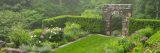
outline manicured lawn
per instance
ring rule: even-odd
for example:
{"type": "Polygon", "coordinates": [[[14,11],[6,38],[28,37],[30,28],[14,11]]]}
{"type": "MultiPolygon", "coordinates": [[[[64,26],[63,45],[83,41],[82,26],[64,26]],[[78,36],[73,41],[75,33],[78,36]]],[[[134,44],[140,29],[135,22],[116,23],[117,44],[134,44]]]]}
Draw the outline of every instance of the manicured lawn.
{"type": "Polygon", "coordinates": [[[112,43],[117,43],[117,40],[119,40],[119,38],[113,37],[106,37],[98,35],[93,35],[89,36],[83,39],[69,45],[64,47],[64,48],[55,49],[57,50],[54,52],[51,53],[105,53],[105,48],[108,46],[112,45],[112,43]]]}

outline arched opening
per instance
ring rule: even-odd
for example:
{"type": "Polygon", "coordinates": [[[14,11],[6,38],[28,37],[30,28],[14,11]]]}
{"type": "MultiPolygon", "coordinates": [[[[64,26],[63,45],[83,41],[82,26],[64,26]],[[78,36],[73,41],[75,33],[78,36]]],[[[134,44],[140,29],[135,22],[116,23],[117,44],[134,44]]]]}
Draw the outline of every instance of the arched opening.
{"type": "Polygon", "coordinates": [[[122,19],[121,18],[122,23],[121,21],[122,24],[122,28],[121,26],[122,29],[121,32],[122,30],[121,35],[123,36],[128,35],[128,20],[130,16],[131,18],[131,14],[132,6],[131,4],[108,4],[104,6],[103,9],[103,13],[104,27],[104,34],[108,35],[112,35],[112,23],[111,25],[112,21],[112,18],[114,14],[116,14],[121,15],[122,19]]]}
{"type": "Polygon", "coordinates": [[[121,31],[122,33],[122,16],[119,11],[113,11],[111,17],[111,21],[110,19],[111,25],[110,24],[111,30],[111,35],[114,36],[121,36],[122,35],[121,31]]]}

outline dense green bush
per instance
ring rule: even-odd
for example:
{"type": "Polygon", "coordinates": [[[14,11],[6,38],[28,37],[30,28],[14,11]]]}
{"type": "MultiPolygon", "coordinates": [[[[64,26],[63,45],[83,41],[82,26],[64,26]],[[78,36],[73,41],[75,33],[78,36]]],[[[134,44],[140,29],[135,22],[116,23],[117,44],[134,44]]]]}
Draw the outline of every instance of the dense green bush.
{"type": "Polygon", "coordinates": [[[7,10],[1,10],[0,13],[0,39],[3,40],[7,41],[8,38],[7,35],[9,33],[12,26],[15,26],[15,24],[19,23],[19,22],[27,25],[24,25],[24,26],[28,25],[26,23],[25,17],[20,14],[20,13],[7,10]]]}
{"type": "Polygon", "coordinates": [[[160,31],[158,31],[158,32],[151,36],[147,41],[148,44],[151,45],[160,45],[159,42],[160,44],[160,31]]]}
{"type": "Polygon", "coordinates": [[[9,32],[9,37],[10,41],[14,43],[16,46],[17,47],[23,44],[29,44],[30,40],[31,42],[31,37],[29,33],[24,29],[23,29],[21,25],[16,26],[12,27],[10,34],[9,32]]]}
{"type": "Polygon", "coordinates": [[[42,35],[40,34],[44,31],[41,29],[35,29],[34,31],[33,29],[33,34],[36,35],[42,35]]]}
{"type": "Polygon", "coordinates": [[[134,41],[137,42],[138,41],[139,42],[144,36],[148,37],[148,38],[152,35],[153,31],[151,28],[147,27],[148,28],[141,29],[132,34],[130,38],[130,41],[134,41]]]}
{"type": "Polygon", "coordinates": [[[33,29],[31,36],[33,43],[31,44],[35,44],[40,45],[40,43],[39,43],[41,40],[41,38],[40,38],[43,31],[42,29],[35,29],[34,31],[33,29]]]}
{"type": "Polygon", "coordinates": [[[160,20],[150,19],[133,19],[133,18],[129,20],[129,32],[130,34],[133,33],[133,32],[146,27],[147,26],[151,27],[152,28],[156,31],[159,29],[160,25],[160,20]]]}
{"type": "Polygon", "coordinates": [[[50,27],[48,28],[56,27],[60,27],[64,28],[65,27],[65,23],[67,22],[76,23],[82,26],[81,27],[81,28],[86,31],[97,33],[101,33],[103,30],[103,22],[101,18],[89,18],[81,16],[72,16],[66,15],[64,16],[60,16],[47,19],[44,19],[43,22],[43,27],[50,27]]]}
{"type": "Polygon", "coordinates": [[[143,44],[140,42],[136,42],[137,46],[136,44],[136,48],[135,46],[131,52],[132,53],[143,53],[144,47],[143,49],[143,44]]]}
{"type": "Polygon", "coordinates": [[[22,10],[21,12],[17,12],[8,10],[1,10],[0,13],[0,39],[5,41],[9,41],[6,39],[8,39],[7,34],[11,32],[10,31],[11,27],[16,25],[16,24],[20,23],[25,24],[22,26],[28,29],[29,28],[37,28],[39,25],[39,29],[41,26],[41,22],[39,22],[38,21],[41,21],[39,20],[43,18],[41,17],[42,15],[40,13],[35,10],[22,10]],[[38,22],[39,23],[35,23],[37,22],[38,22]]]}
{"type": "Polygon", "coordinates": [[[131,45],[131,43],[128,39],[127,37],[124,38],[118,41],[118,45],[122,47],[123,48],[123,52],[127,52],[130,46],[130,48],[134,47],[135,46],[131,45]]]}
{"type": "Polygon", "coordinates": [[[144,48],[143,47],[144,45],[141,41],[142,38],[146,36],[146,37],[150,37],[152,35],[153,31],[151,28],[147,27],[148,28],[141,29],[132,34],[130,37],[126,37],[120,40],[119,41],[119,46],[121,46],[124,50],[122,51],[127,52],[134,52],[132,53],[138,52],[142,53],[144,48]]]}
{"type": "Polygon", "coordinates": [[[81,26],[79,24],[67,22],[65,25],[67,26],[64,28],[64,34],[66,39],[70,41],[74,40],[80,37],[85,35],[85,31],[84,33],[81,29],[81,26]]]}

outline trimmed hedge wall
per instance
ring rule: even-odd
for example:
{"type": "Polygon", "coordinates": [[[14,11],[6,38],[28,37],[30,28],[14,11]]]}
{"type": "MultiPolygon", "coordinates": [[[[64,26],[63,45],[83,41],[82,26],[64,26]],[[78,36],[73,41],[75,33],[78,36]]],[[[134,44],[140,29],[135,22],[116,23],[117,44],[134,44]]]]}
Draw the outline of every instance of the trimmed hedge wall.
{"type": "Polygon", "coordinates": [[[135,19],[131,18],[129,21],[129,32],[130,34],[138,30],[146,27],[150,27],[153,28],[154,32],[155,31],[159,30],[160,26],[160,20],[150,19],[135,19]]]}
{"type": "Polygon", "coordinates": [[[94,33],[101,33],[102,32],[104,27],[103,28],[103,23],[102,19],[98,18],[89,18],[80,16],[76,16],[64,15],[65,16],[60,16],[47,19],[44,19],[42,22],[42,27],[50,27],[48,28],[55,27],[59,27],[64,28],[65,27],[65,23],[67,22],[76,23],[82,26],[81,27],[81,28],[86,31],[88,31],[94,33]]]}
{"type": "MultiPolygon", "coordinates": [[[[65,16],[61,16],[45,19],[42,21],[42,27],[50,27],[48,28],[57,27],[64,28],[65,27],[65,23],[67,22],[76,23],[80,25],[81,25],[82,29],[89,32],[94,33],[102,33],[103,31],[104,25],[103,27],[103,22],[101,18],[91,18],[80,16],[75,16],[67,15],[63,15],[65,16]]],[[[150,19],[140,19],[133,18],[129,19],[129,34],[133,33],[138,30],[141,29],[146,28],[144,27],[149,27],[153,28],[154,31],[157,31],[160,27],[160,20],[150,19]]]]}

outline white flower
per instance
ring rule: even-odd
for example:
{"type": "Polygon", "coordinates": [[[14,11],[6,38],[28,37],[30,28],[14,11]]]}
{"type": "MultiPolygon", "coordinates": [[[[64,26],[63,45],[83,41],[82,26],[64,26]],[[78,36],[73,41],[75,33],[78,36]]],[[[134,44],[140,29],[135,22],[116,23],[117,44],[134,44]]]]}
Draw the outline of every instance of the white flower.
{"type": "Polygon", "coordinates": [[[38,42],[41,43],[41,41],[38,42]]]}
{"type": "Polygon", "coordinates": [[[58,33],[54,32],[52,33],[56,34],[58,33]]]}
{"type": "Polygon", "coordinates": [[[51,37],[50,35],[49,39],[53,38],[51,37]]]}
{"type": "Polygon", "coordinates": [[[33,38],[33,36],[30,37],[33,38]]]}

